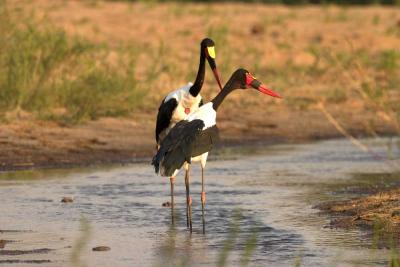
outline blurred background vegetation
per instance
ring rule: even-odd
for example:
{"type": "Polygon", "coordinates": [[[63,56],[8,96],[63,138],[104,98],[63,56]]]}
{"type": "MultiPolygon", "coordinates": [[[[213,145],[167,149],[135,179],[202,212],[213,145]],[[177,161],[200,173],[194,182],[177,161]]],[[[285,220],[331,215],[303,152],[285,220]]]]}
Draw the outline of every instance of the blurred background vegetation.
{"type": "Polygon", "coordinates": [[[5,0],[0,2],[0,111],[36,112],[41,119],[52,119],[72,123],[87,119],[95,119],[101,116],[113,116],[124,115],[132,111],[140,101],[144,93],[138,86],[133,74],[135,67],[135,59],[136,55],[132,47],[122,46],[114,48],[114,58],[110,60],[111,50],[104,44],[95,44],[80,37],[67,35],[64,30],[54,27],[44,19],[40,21],[34,19],[34,15],[21,12],[17,9],[9,10],[5,0]]]}
{"type": "MultiPolygon", "coordinates": [[[[207,3],[216,2],[231,2],[252,3],[275,4],[286,4],[291,5],[312,4],[328,4],[351,5],[367,5],[372,4],[395,5],[400,5],[400,0],[149,0],[155,2],[203,2],[207,3]]],[[[130,2],[139,2],[144,0],[124,0],[130,2]]],[[[109,0],[112,1],[121,1],[119,0],[109,0]]]]}
{"type": "MultiPolygon", "coordinates": [[[[43,2],[40,7],[12,5],[10,1],[0,0],[0,119],[7,123],[10,114],[30,113],[36,118],[72,124],[105,116],[129,116],[138,111],[155,112],[163,95],[195,78],[198,61],[198,41],[205,36],[213,38],[217,45],[217,62],[223,77],[227,79],[235,68],[246,67],[279,92],[285,95],[284,108],[297,113],[312,110],[319,102],[339,107],[351,113],[360,101],[363,106],[358,112],[366,111],[364,115],[374,113],[375,118],[365,118],[365,128],[375,135],[375,122],[382,119],[400,131],[400,105],[398,105],[400,76],[400,49],[395,45],[400,37],[400,19],[396,15],[397,7],[369,9],[365,10],[349,7],[321,5],[313,9],[274,6],[276,12],[267,5],[258,5],[254,12],[239,20],[229,14],[234,14],[246,6],[226,5],[205,3],[197,4],[165,3],[155,4],[162,1],[123,1],[43,2]],[[69,15],[63,20],[59,18],[64,8],[80,11],[73,15],[69,15]],[[117,15],[108,12],[106,5],[115,4],[117,15]],[[104,18],[92,16],[92,10],[100,13],[104,18]]],[[[267,104],[271,107],[276,104],[270,99],[261,99],[256,95],[250,95],[245,99],[232,96],[225,106],[232,116],[245,114],[238,107],[248,108],[249,112],[267,104]]],[[[310,3],[334,4],[399,4],[397,0],[367,1],[310,1],[310,3]]],[[[208,100],[216,91],[204,90],[203,94],[208,100]]],[[[239,2],[277,3],[281,1],[241,1],[239,2]]],[[[207,74],[206,86],[214,85],[213,80],[207,74]]],[[[286,3],[302,4],[309,1],[282,1],[286,3]]],[[[182,1],[187,2],[209,2],[205,1],[182,1]]]]}

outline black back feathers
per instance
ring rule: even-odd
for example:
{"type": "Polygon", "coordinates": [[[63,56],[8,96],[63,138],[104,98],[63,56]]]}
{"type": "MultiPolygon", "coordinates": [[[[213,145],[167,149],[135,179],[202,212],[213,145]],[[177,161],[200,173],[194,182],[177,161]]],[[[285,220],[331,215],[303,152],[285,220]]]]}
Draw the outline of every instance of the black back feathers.
{"type": "Polygon", "coordinates": [[[156,128],[156,132],[155,132],[157,144],[159,144],[161,140],[160,139],[161,136],[163,136],[163,131],[164,131],[168,128],[171,121],[172,115],[178,104],[177,100],[175,98],[171,98],[171,99],[165,102],[164,101],[166,100],[163,100],[159,108],[159,111],[157,117],[156,128]]]}
{"type": "Polygon", "coordinates": [[[180,169],[185,162],[191,163],[191,157],[198,156],[206,152],[210,151],[215,144],[219,139],[218,130],[216,126],[211,127],[203,130],[204,124],[203,120],[193,120],[191,122],[184,120],[177,123],[173,129],[168,134],[162,142],[160,147],[157,153],[154,157],[152,161],[156,173],[159,173],[164,176],[172,176],[176,169],[180,169]]]}

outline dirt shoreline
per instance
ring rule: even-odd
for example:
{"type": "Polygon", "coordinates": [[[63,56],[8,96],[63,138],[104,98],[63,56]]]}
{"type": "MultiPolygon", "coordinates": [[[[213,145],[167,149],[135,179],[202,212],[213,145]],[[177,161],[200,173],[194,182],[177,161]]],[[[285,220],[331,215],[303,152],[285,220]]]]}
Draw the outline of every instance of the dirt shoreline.
{"type": "MultiPolygon", "coordinates": [[[[0,172],[35,169],[65,168],[115,164],[122,164],[144,162],[149,162],[155,151],[155,147],[153,135],[153,121],[149,116],[139,119],[127,119],[105,118],[74,126],[61,126],[52,122],[32,121],[22,119],[11,124],[0,124],[0,172]]],[[[298,125],[300,113],[286,120],[281,117],[277,116],[267,125],[247,127],[258,123],[257,117],[248,116],[248,122],[232,127],[233,121],[225,119],[221,119],[219,124],[221,139],[220,147],[244,146],[259,145],[266,146],[275,144],[296,143],[301,143],[342,137],[338,131],[321,117],[314,121],[315,116],[303,117],[302,123],[298,125]],[[316,127],[303,128],[305,124],[316,125],[316,127]]],[[[371,136],[364,128],[362,124],[354,120],[348,129],[353,136],[366,137],[371,136]]],[[[382,126],[379,135],[395,135],[394,130],[389,127],[382,126]]]]}
{"type": "Polygon", "coordinates": [[[330,219],[329,227],[346,229],[357,228],[361,229],[365,234],[370,235],[374,246],[392,248],[394,240],[398,246],[400,244],[400,174],[398,166],[387,172],[377,173],[360,173],[354,174],[353,181],[348,184],[329,189],[329,194],[340,194],[337,200],[322,202],[313,207],[319,210],[319,214],[330,219]]]}
{"type": "Polygon", "coordinates": [[[390,233],[399,237],[400,235],[400,186],[389,190],[382,190],[377,193],[366,196],[353,199],[328,202],[318,205],[314,208],[320,209],[323,214],[328,214],[331,218],[330,226],[336,228],[343,228],[358,227],[366,229],[373,232],[373,234],[390,233]]]}

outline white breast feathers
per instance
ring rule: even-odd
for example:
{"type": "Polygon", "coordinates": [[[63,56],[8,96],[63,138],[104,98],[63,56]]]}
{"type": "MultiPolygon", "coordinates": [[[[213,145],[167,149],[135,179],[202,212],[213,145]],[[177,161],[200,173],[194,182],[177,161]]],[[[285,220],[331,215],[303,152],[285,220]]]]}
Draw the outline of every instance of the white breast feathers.
{"type": "Polygon", "coordinates": [[[213,104],[214,103],[210,102],[202,106],[195,112],[189,115],[186,119],[189,121],[196,120],[194,119],[199,119],[203,121],[205,125],[203,128],[203,130],[210,127],[214,126],[216,123],[216,112],[213,107],[213,104]]]}

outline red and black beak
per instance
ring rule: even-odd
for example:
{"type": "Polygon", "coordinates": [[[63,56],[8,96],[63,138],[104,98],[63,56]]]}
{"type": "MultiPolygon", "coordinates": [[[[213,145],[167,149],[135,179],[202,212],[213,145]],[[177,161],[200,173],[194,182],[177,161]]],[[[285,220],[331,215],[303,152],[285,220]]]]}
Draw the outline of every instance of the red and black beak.
{"type": "Polygon", "coordinates": [[[222,89],[222,84],[219,72],[216,65],[215,56],[215,52],[214,47],[209,47],[207,48],[206,49],[207,59],[212,70],[214,74],[216,80],[220,89],[221,91],[222,89]]]}
{"type": "Polygon", "coordinates": [[[264,94],[270,95],[270,96],[278,98],[282,98],[279,94],[273,91],[266,86],[255,78],[249,73],[246,73],[246,85],[250,86],[264,94]]]}
{"type": "Polygon", "coordinates": [[[220,90],[222,90],[222,83],[221,81],[219,72],[216,67],[213,69],[212,70],[214,74],[215,78],[216,79],[219,86],[220,90]]]}

